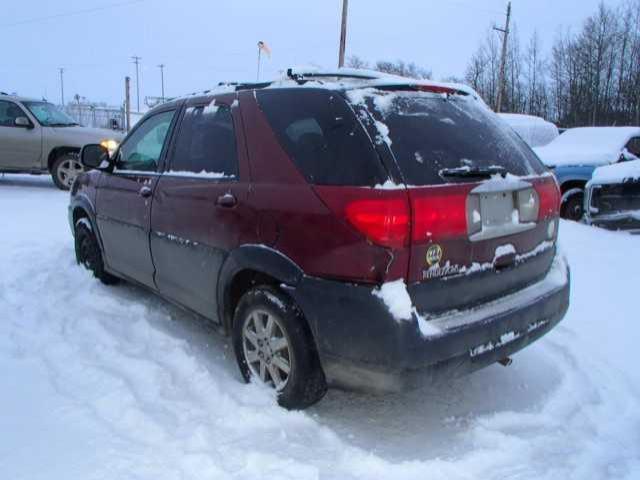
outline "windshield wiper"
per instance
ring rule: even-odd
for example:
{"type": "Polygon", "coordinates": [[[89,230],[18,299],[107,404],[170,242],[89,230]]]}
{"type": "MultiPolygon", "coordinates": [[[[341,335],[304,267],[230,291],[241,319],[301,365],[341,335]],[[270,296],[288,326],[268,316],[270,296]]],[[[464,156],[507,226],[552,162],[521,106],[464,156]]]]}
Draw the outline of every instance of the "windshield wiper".
{"type": "Polygon", "coordinates": [[[500,166],[476,167],[461,166],[463,167],[441,169],[439,172],[440,176],[445,177],[468,178],[470,177],[475,178],[489,178],[494,175],[506,176],[507,172],[505,168],[500,166]]]}
{"type": "Polygon", "coordinates": [[[73,126],[80,125],[77,123],[74,122],[70,123],[49,123],[48,126],[54,127],[58,127],[73,126]]]}

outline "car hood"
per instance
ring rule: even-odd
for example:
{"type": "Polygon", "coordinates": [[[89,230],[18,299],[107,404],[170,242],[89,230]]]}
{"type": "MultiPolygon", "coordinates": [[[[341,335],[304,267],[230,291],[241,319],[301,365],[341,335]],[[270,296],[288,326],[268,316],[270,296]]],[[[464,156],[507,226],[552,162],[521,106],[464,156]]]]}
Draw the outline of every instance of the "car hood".
{"type": "Polygon", "coordinates": [[[598,184],[602,185],[605,184],[622,183],[626,181],[640,181],[640,159],[638,160],[628,161],[600,167],[595,170],[589,185],[598,184]]]}
{"type": "Polygon", "coordinates": [[[604,150],[583,150],[567,148],[560,148],[554,147],[553,143],[547,146],[534,148],[535,152],[546,166],[550,167],[587,165],[588,166],[598,166],[610,164],[617,162],[620,155],[620,151],[604,150]]]}
{"type": "Polygon", "coordinates": [[[99,143],[103,140],[108,139],[112,139],[119,142],[124,138],[124,134],[114,130],[94,128],[79,126],[71,126],[69,127],[49,127],[53,135],[57,139],[62,139],[69,143],[80,147],[86,144],[93,143],[99,143]]]}

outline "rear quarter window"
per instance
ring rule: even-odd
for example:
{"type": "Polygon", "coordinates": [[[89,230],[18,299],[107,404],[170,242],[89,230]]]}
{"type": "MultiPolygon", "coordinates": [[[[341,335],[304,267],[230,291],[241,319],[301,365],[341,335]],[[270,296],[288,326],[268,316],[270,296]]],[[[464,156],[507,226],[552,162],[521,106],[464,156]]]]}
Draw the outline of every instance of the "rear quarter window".
{"type": "Polygon", "coordinates": [[[259,106],[275,133],[280,143],[309,183],[320,185],[374,186],[384,182],[387,175],[370,139],[343,97],[337,93],[326,89],[297,88],[293,89],[277,89],[256,91],[256,96],[259,106]]]}

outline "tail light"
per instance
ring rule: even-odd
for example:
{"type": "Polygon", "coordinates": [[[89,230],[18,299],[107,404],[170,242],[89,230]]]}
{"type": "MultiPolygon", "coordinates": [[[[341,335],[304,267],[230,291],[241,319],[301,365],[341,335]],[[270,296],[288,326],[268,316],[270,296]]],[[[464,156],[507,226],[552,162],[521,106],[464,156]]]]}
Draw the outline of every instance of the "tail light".
{"type": "Polygon", "coordinates": [[[466,201],[470,186],[447,186],[442,187],[419,189],[411,189],[410,194],[414,221],[411,240],[415,243],[423,243],[436,239],[467,235],[467,218],[466,201]]]}
{"type": "Polygon", "coordinates": [[[410,214],[406,197],[401,197],[354,200],[346,206],[345,213],[349,222],[361,232],[372,242],[379,245],[392,248],[401,248],[407,245],[410,221],[410,214]]]}
{"type": "Polygon", "coordinates": [[[560,205],[560,191],[554,176],[550,176],[545,178],[542,182],[536,184],[535,188],[539,196],[540,202],[538,220],[541,220],[550,217],[558,216],[560,205]]]}

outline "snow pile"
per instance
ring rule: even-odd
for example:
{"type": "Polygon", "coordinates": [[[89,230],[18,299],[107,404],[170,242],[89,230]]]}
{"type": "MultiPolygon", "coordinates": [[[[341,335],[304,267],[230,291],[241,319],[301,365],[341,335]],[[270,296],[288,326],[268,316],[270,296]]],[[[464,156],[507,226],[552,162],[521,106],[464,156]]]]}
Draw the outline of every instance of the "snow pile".
{"type": "Polygon", "coordinates": [[[505,244],[497,247],[494,254],[494,261],[501,257],[518,254],[513,244],[505,244]]]}
{"type": "Polygon", "coordinates": [[[623,150],[630,138],[640,135],[640,128],[632,127],[583,127],[568,130],[546,146],[534,149],[542,161],[548,166],[588,165],[595,166],[610,164],[618,161],[623,150]]]}
{"type": "Polygon", "coordinates": [[[47,177],[0,176],[0,206],[3,216],[0,240],[0,464],[2,478],[17,480],[164,479],[391,479],[398,480],[541,479],[640,479],[640,371],[636,362],[640,324],[637,320],[637,287],[640,283],[638,237],[591,228],[571,222],[561,222],[560,240],[567,248],[572,271],[572,304],[567,318],[548,336],[516,355],[512,367],[491,366],[464,378],[448,380],[435,387],[426,384],[408,393],[378,397],[332,390],[322,402],[306,412],[287,412],[277,407],[270,390],[242,383],[229,344],[206,326],[148,292],[126,284],[106,288],[75,264],[66,215],[68,195],[55,189],[47,177]]]}
{"type": "Polygon", "coordinates": [[[384,283],[381,287],[373,290],[372,294],[382,300],[396,321],[411,321],[415,316],[420,332],[425,336],[437,335],[441,331],[433,326],[419,314],[413,304],[407,289],[406,283],[402,278],[394,281],[384,283]]]}
{"type": "Polygon", "coordinates": [[[178,170],[170,170],[165,173],[170,176],[189,177],[202,178],[215,179],[234,178],[234,175],[227,175],[222,172],[210,172],[203,170],[199,172],[195,172],[178,170]]]}
{"type": "Polygon", "coordinates": [[[385,283],[378,289],[373,289],[373,295],[383,300],[392,316],[397,320],[411,320],[414,308],[404,280],[400,279],[395,281],[385,283]]]}
{"type": "Polygon", "coordinates": [[[497,115],[510,125],[526,143],[531,147],[541,147],[548,144],[554,140],[559,136],[559,131],[556,125],[539,117],[529,115],[505,113],[501,113],[497,115]]]}
{"type": "Polygon", "coordinates": [[[640,159],[637,160],[627,161],[611,165],[602,166],[596,169],[593,174],[589,185],[594,184],[620,183],[627,179],[640,179],[640,159]]]}
{"type": "Polygon", "coordinates": [[[405,184],[397,184],[390,179],[388,179],[382,184],[378,184],[374,186],[374,189],[385,190],[399,190],[407,188],[405,184]]]}

